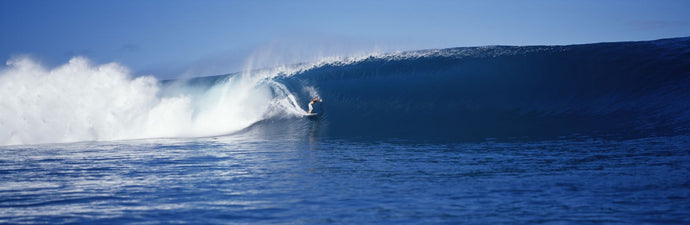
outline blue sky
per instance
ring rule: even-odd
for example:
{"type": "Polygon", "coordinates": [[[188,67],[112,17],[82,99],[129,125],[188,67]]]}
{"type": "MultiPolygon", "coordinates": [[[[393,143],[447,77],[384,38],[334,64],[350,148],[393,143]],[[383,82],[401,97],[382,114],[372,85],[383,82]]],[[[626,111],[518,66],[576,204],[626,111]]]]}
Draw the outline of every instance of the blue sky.
{"type": "Polygon", "coordinates": [[[351,54],[372,51],[384,52],[422,49],[492,45],[554,45],[618,41],[643,40],[690,36],[690,1],[641,0],[561,0],[403,1],[356,1],[214,1],[140,0],[136,1],[116,0],[94,1],[66,0],[62,1],[0,0],[0,59],[5,61],[13,57],[28,55],[49,66],[61,64],[75,56],[84,56],[97,63],[118,62],[132,69],[134,75],[150,74],[163,78],[179,76],[198,76],[234,72],[243,69],[248,59],[258,52],[273,63],[313,60],[317,56],[351,54]]]}

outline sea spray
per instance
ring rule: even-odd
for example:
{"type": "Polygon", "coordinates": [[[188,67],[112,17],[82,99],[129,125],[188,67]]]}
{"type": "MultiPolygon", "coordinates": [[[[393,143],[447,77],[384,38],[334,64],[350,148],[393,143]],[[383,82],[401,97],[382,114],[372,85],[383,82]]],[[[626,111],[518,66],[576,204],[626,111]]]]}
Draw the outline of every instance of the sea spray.
{"type": "Polygon", "coordinates": [[[229,76],[209,87],[189,87],[184,84],[163,87],[160,81],[151,76],[133,77],[126,67],[113,63],[93,66],[85,57],[72,58],[68,63],[52,69],[46,69],[31,59],[25,57],[10,60],[0,73],[0,125],[0,144],[27,144],[168,137],[190,137],[228,134],[246,127],[269,116],[293,116],[302,113],[294,97],[281,85],[248,72],[241,76],[229,76]]]}

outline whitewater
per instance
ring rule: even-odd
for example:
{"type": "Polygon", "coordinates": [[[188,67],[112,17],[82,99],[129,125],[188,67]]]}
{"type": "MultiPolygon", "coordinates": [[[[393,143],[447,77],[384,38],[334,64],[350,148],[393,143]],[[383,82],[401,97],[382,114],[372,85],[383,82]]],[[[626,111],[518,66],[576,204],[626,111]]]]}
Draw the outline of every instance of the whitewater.
{"type": "Polygon", "coordinates": [[[239,130],[267,117],[304,115],[305,113],[293,97],[281,84],[270,81],[271,77],[266,77],[248,72],[227,78],[218,83],[200,90],[180,83],[162,87],[160,81],[151,76],[133,77],[126,67],[115,63],[94,66],[85,58],[77,56],[64,65],[48,70],[30,58],[21,58],[8,61],[7,66],[0,73],[0,95],[5,96],[0,102],[0,143],[5,145],[134,139],[168,137],[196,137],[228,134],[239,130]]]}

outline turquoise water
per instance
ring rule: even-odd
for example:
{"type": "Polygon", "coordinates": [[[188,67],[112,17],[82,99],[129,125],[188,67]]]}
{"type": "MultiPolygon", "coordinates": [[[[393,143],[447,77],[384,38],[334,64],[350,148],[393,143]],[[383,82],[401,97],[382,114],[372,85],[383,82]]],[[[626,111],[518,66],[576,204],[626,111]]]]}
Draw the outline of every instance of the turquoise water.
{"type": "Polygon", "coordinates": [[[648,138],[629,140],[608,140],[582,137],[547,141],[487,141],[472,143],[426,143],[401,140],[343,140],[304,136],[260,138],[240,135],[197,139],[166,139],[114,142],[93,142],[51,145],[3,147],[0,151],[0,223],[93,224],[162,224],[177,223],[210,224],[246,223],[261,224],[600,224],[688,224],[690,209],[690,136],[648,138]]]}

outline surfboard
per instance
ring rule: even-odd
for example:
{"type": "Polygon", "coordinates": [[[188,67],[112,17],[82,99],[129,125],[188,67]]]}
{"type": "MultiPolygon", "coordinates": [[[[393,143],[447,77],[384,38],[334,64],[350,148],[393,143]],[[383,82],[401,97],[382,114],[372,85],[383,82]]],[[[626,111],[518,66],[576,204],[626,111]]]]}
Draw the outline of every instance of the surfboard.
{"type": "Polygon", "coordinates": [[[304,117],[305,118],[311,121],[316,121],[320,120],[319,114],[317,113],[313,113],[311,114],[305,114],[304,117]]]}

